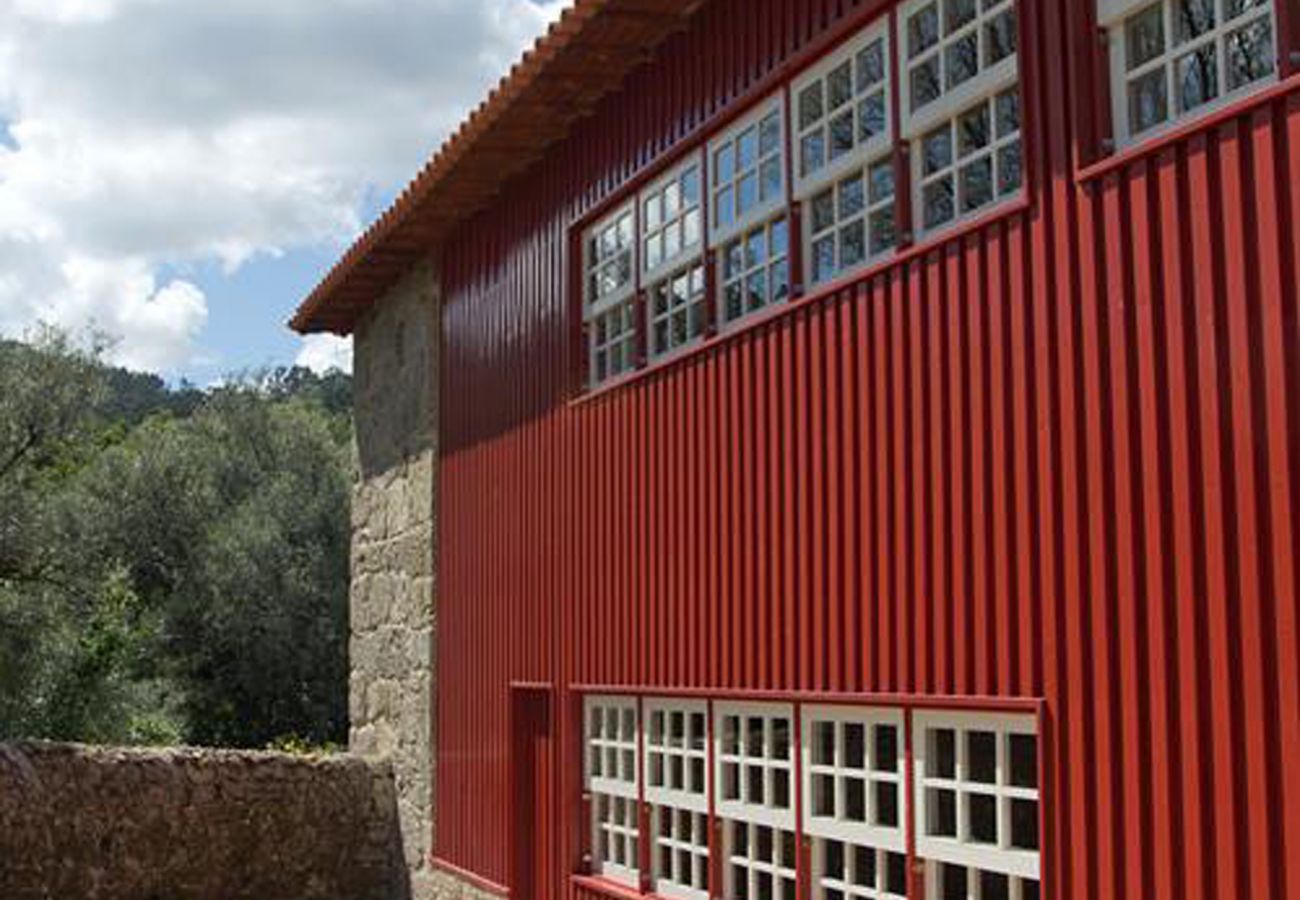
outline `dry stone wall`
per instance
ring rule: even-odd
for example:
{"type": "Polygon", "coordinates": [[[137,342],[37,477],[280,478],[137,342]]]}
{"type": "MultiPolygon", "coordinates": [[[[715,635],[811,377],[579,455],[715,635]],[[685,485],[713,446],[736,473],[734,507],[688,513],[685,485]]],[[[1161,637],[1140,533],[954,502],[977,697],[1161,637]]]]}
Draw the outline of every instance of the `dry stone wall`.
{"type": "Polygon", "coordinates": [[[409,895],[399,830],[396,793],[390,769],[348,756],[305,758],[281,754],[204,751],[129,751],[40,743],[0,744],[0,898],[7,900],[401,900],[409,895]]]}

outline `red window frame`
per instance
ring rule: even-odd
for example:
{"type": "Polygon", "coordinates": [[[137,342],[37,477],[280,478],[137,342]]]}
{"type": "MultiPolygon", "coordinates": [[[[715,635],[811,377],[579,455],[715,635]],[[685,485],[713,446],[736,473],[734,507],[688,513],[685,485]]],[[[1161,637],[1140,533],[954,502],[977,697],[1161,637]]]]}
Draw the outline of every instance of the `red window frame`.
{"type": "MultiPolygon", "coordinates": [[[[620,387],[804,305],[903,264],[910,259],[1029,208],[1037,192],[1035,157],[1041,140],[1036,116],[1037,40],[1038,0],[1013,0],[1016,8],[1018,84],[1020,98],[1021,196],[994,202],[986,212],[953,223],[918,241],[915,237],[909,142],[902,137],[900,100],[904,77],[897,12],[906,0],[893,0],[886,5],[871,5],[853,12],[768,73],[574,220],[568,228],[572,399],[581,402],[620,387]],[[651,361],[648,351],[646,296],[642,282],[639,193],[692,153],[706,152],[710,142],[758,105],[779,92],[783,98],[785,171],[785,212],[789,233],[790,296],[784,302],[745,317],[732,328],[719,328],[717,248],[711,246],[711,209],[705,208],[702,250],[706,276],[705,321],[702,337],[677,351],[651,361]],[[844,43],[882,18],[887,18],[891,44],[890,112],[894,141],[896,248],[888,257],[809,290],[803,248],[803,202],[794,200],[794,135],[792,87],[798,77],[844,43]],[[585,288],[582,261],[586,231],[614,209],[633,200],[637,239],[634,265],[640,350],[632,371],[593,384],[588,369],[589,332],[585,314],[585,288]]],[[[702,197],[709,199],[708,164],[701,175],[702,197]]]]}
{"type": "Polygon", "coordinates": [[[644,758],[644,702],[647,698],[707,701],[708,761],[709,895],[720,898],[723,885],[722,818],[717,814],[714,747],[714,704],[733,702],[789,705],[792,709],[791,734],[793,808],[797,851],[796,892],[799,898],[810,898],[813,887],[812,842],[804,831],[802,736],[804,705],[885,708],[901,711],[903,719],[902,743],[904,776],[902,788],[907,801],[903,825],[906,836],[907,895],[910,900],[925,900],[925,861],[917,854],[916,831],[913,713],[920,711],[1009,713],[1033,716],[1037,740],[1040,885],[1042,897],[1056,897],[1055,873],[1050,864],[1055,844],[1049,811],[1053,805],[1050,746],[1046,700],[1040,697],[1008,698],[887,693],[718,690],[645,686],[580,684],[569,688],[577,723],[584,723],[571,738],[568,759],[578,761],[575,809],[580,815],[570,826],[577,828],[577,867],[569,870],[569,881],[594,893],[620,900],[660,900],[653,890],[650,855],[652,839],[649,805],[645,800],[645,778],[640,776],[640,891],[590,872],[592,798],[585,788],[581,762],[585,757],[585,699],[592,696],[619,696],[635,699],[638,711],[638,767],[644,758]]]}

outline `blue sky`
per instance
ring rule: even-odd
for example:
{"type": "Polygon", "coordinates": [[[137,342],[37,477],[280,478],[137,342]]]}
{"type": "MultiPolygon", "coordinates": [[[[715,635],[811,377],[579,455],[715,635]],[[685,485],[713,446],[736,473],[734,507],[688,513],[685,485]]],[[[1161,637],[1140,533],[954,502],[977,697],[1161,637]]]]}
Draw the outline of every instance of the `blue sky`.
{"type": "Polygon", "coordinates": [[[206,385],[237,372],[296,362],[319,368],[350,365],[350,346],[326,339],[301,340],[284,327],[288,316],[360,230],[382,210],[456,124],[561,9],[559,0],[44,0],[0,0],[0,336],[23,336],[39,322],[110,337],[114,362],[206,385]]]}

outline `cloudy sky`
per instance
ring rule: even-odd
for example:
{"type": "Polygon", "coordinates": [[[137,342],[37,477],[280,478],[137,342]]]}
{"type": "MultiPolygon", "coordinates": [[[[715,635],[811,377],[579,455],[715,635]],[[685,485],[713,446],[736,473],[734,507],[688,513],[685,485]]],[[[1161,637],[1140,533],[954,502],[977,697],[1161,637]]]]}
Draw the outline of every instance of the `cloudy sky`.
{"type": "Polygon", "coordinates": [[[43,321],[83,334],[92,329],[114,338],[113,357],[123,365],[206,384],[234,372],[297,361],[317,368],[350,363],[348,345],[327,339],[299,340],[284,328],[286,318],[349,242],[389,201],[486,90],[559,11],[562,0],[0,0],[0,336],[21,336],[43,321]]]}

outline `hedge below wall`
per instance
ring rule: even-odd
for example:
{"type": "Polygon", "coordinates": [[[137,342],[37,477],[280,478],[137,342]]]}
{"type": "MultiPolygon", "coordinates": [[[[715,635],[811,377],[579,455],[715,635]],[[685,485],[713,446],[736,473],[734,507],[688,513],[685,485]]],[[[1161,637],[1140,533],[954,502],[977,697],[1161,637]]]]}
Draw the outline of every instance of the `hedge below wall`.
{"type": "Polygon", "coordinates": [[[39,743],[0,744],[0,898],[7,900],[338,900],[399,900],[408,894],[391,771],[348,756],[312,758],[279,754],[188,750],[134,751],[39,743]]]}

